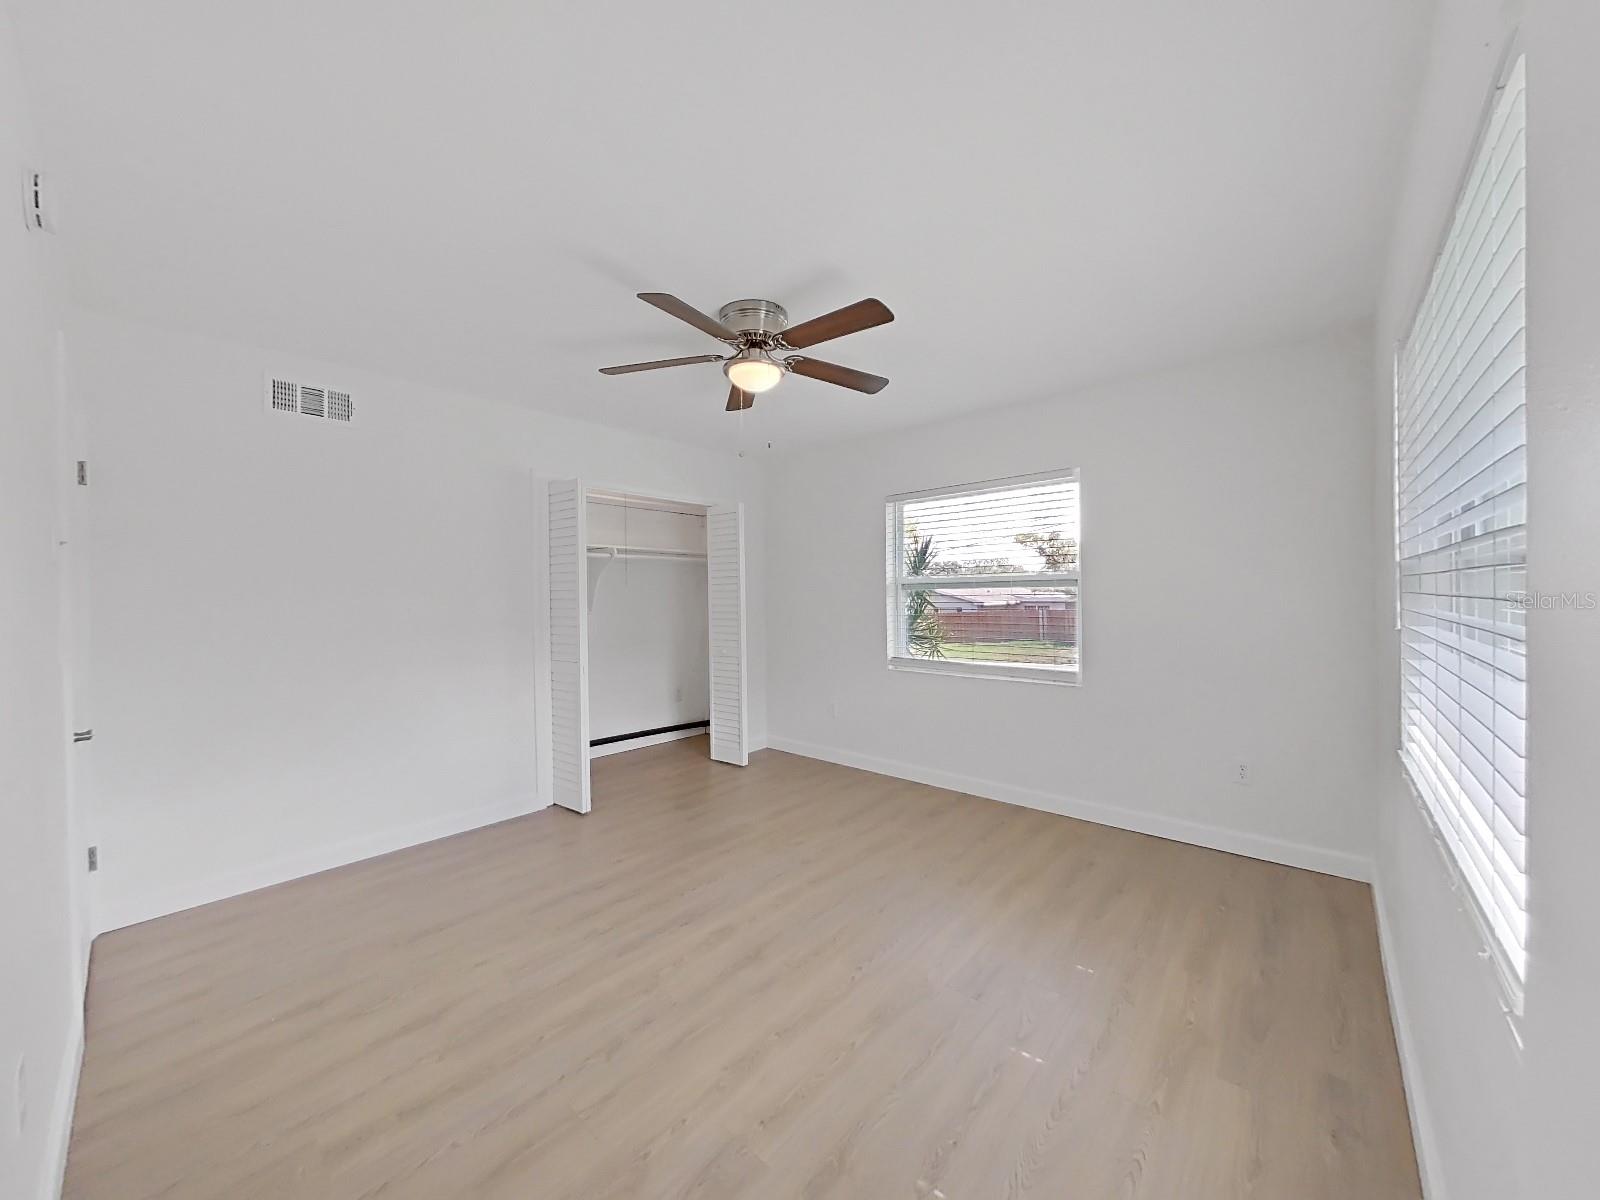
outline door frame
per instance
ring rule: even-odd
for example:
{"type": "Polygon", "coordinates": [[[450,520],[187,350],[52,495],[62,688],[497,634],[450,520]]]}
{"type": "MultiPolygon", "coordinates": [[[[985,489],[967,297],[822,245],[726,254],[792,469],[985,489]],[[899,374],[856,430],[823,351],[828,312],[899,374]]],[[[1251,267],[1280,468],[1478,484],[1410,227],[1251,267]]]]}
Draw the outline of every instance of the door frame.
{"type": "MultiPolygon", "coordinates": [[[[702,508],[708,515],[711,509],[733,507],[740,509],[741,579],[748,580],[746,504],[742,498],[716,499],[610,480],[598,482],[581,475],[558,477],[535,473],[535,506],[540,545],[539,630],[536,663],[537,742],[536,747],[538,788],[547,803],[554,803],[554,778],[552,758],[554,739],[549,574],[549,484],[561,479],[576,480],[586,506],[590,492],[601,492],[702,508]]],[[[741,595],[741,620],[743,631],[741,658],[745,681],[743,702],[744,718],[741,740],[748,751],[749,688],[748,613],[741,595]]],[[[585,694],[584,726],[588,725],[587,698],[585,694]]],[[[711,656],[708,613],[708,661],[711,656]]],[[[587,634],[587,617],[585,613],[585,638],[587,634]]],[[[708,592],[709,596],[709,557],[708,553],[708,592]]],[[[592,754],[587,761],[592,768],[592,754]]]]}

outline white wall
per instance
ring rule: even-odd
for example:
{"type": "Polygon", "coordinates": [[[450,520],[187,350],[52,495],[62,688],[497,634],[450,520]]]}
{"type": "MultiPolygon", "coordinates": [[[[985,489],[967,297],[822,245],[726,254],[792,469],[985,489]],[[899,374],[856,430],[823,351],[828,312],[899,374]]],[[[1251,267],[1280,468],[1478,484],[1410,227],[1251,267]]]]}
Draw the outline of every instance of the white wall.
{"type": "MultiPolygon", "coordinates": [[[[1596,70],[1600,8],[1593,0],[1534,0],[1525,32],[1529,59],[1529,419],[1530,589],[1538,593],[1600,592],[1600,74],[1596,70]]],[[[1528,1050],[1528,1197],[1589,1197],[1600,1193],[1600,1146],[1596,1139],[1600,1059],[1600,875],[1595,862],[1600,832],[1600,611],[1583,607],[1537,608],[1529,614],[1530,759],[1529,774],[1529,962],[1525,1037],[1528,1050]]]]}
{"type": "MultiPolygon", "coordinates": [[[[1376,623],[1383,648],[1378,695],[1380,904],[1391,990],[1402,1008],[1398,1025],[1430,1195],[1457,1200],[1588,1197],[1600,1189],[1600,1151],[1593,1140],[1600,1045],[1594,1014],[1600,990],[1600,879],[1592,862],[1600,837],[1595,681],[1600,675],[1600,612],[1583,606],[1535,607],[1529,614],[1529,948],[1524,1016],[1513,1025],[1502,1015],[1500,995],[1469,916],[1450,889],[1449,877],[1394,761],[1398,677],[1389,592],[1380,584],[1376,623]]],[[[1390,255],[1390,273],[1380,311],[1375,395],[1380,427],[1375,459],[1390,462],[1388,351],[1404,332],[1443,229],[1486,102],[1518,20],[1529,64],[1529,590],[1549,595],[1600,591],[1600,363],[1594,351],[1600,319],[1600,87],[1594,69],[1594,47],[1600,44],[1600,7],[1587,0],[1464,0],[1441,6],[1390,255]]],[[[1390,496],[1380,483],[1374,556],[1386,578],[1391,558],[1390,496]]]]}
{"type": "Polygon", "coordinates": [[[1116,824],[1360,877],[1367,873],[1373,820],[1370,733],[1372,654],[1366,584],[1372,520],[1372,412],[1366,403],[1371,347],[1364,331],[1356,330],[1089,389],[1053,402],[1012,408],[784,458],[772,474],[768,591],[772,622],[770,744],[1116,824]],[[890,493],[1062,467],[1082,469],[1084,682],[1078,687],[893,672],[885,669],[883,503],[890,493]],[[1238,758],[1251,764],[1251,786],[1230,781],[1238,758]]]}
{"type": "MultiPolygon", "coordinates": [[[[590,733],[592,739],[709,719],[709,669],[707,567],[703,560],[661,560],[625,558],[605,564],[595,588],[595,600],[589,615],[590,733]]],[[[597,560],[590,559],[590,573],[597,569],[597,560]]],[[[643,742],[618,743],[627,749],[643,742]]]]}
{"type": "MultiPolygon", "coordinates": [[[[59,309],[55,288],[54,242],[45,235],[26,232],[12,200],[0,207],[0,1196],[23,1199],[56,1194],[81,1044],[81,957],[70,872],[79,861],[71,840],[65,769],[68,735],[62,683],[62,637],[58,541],[63,532],[57,492],[66,457],[59,452],[55,346],[59,309]]],[[[28,106],[8,11],[0,5],[0,187],[14,188],[24,167],[45,165],[26,121],[28,106]]]]}
{"type": "MultiPolygon", "coordinates": [[[[746,498],[760,527],[760,468],[744,460],[233,344],[81,312],[69,332],[75,373],[90,407],[94,456],[95,649],[100,790],[92,817],[102,862],[95,898],[98,927],[109,928],[524,811],[544,803],[534,753],[544,649],[536,628],[543,591],[543,529],[534,477],[580,476],[589,484],[689,499],[746,498]],[[262,411],[262,372],[305,370],[354,391],[358,418],[348,429],[262,411]]],[[[764,730],[761,595],[751,596],[755,729],[764,730]]]]}
{"type": "MultiPolygon", "coordinates": [[[[1439,247],[1520,7],[1497,0],[1459,0],[1439,6],[1402,177],[1378,318],[1372,374],[1374,403],[1374,611],[1370,638],[1379,650],[1371,708],[1377,773],[1377,897],[1390,987],[1420,1162],[1430,1196],[1462,1200],[1502,1200],[1519,1194],[1524,1085],[1515,1034],[1502,1013],[1498,986],[1477,931],[1423,817],[1401,777],[1398,759],[1399,664],[1393,593],[1393,352],[1405,335],[1439,247]]],[[[1537,176],[1543,157],[1530,137],[1532,174],[1537,176]]],[[[1530,96],[1543,90],[1533,67],[1530,96]]]]}

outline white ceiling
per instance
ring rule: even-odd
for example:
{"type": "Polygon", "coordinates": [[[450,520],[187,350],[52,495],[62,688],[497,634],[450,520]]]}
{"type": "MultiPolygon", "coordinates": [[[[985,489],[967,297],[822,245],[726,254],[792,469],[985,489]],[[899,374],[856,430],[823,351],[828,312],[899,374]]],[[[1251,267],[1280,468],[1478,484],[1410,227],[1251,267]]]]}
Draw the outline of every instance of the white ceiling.
{"type": "Polygon", "coordinates": [[[1367,317],[1376,295],[1379,258],[1431,0],[814,1],[796,4],[303,0],[220,4],[212,0],[15,0],[51,133],[75,298],[94,307],[700,443],[793,445],[1060,393],[1076,385],[1367,317]],[[742,419],[722,412],[727,390],[715,364],[607,379],[599,365],[718,350],[717,343],[632,298],[638,290],[668,290],[706,311],[746,295],[778,299],[797,321],[870,294],[885,300],[899,319],[814,352],[892,378],[877,398],[791,377],[742,419]]]}

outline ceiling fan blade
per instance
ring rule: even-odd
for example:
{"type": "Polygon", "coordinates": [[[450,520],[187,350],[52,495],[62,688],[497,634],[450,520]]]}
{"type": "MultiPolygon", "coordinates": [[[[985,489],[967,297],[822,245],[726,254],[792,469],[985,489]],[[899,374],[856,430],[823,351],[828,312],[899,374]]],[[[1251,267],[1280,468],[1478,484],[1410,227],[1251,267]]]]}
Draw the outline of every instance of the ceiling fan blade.
{"type": "Polygon", "coordinates": [[[782,335],[783,341],[792,349],[801,349],[856,332],[891,322],[894,318],[893,313],[878,299],[868,298],[787,329],[782,335]]]}
{"type": "Polygon", "coordinates": [[[720,322],[692,307],[677,297],[664,293],[637,293],[638,298],[722,341],[737,344],[739,340],[738,334],[720,322]]]}
{"type": "Polygon", "coordinates": [[[787,368],[795,373],[869,394],[876,394],[889,384],[889,379],[825,361],[801,356],[790,356],[784,360],[787,368]]]}
{"type": "Polygon", "coordinates": [[[643,362],[601,368],[600,373],[608,375],[617,375],[677,366],[723,361],[721,355],[709,354],[643,362]]]}
{"type": "Polygon", "coordinates": [[[725,411],[733,412],[747,410],[753,406],[755,397],[753,393],[744,392],[735,385],[730,391],[725,411]]]}

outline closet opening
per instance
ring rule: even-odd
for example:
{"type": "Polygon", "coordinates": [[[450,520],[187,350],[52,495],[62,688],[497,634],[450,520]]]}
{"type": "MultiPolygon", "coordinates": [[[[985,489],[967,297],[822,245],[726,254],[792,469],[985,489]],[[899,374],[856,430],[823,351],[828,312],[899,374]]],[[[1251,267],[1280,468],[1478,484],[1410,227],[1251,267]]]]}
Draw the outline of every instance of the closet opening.
{"type": "Polygon", "coordinates": [[[713,761],[741,767],[749,762],[743,512],[740,503],[700,503],[588,488],[576,478],[544,481],[547,501],[548,765],[552,802],[582,814],[591,811],[591,759],[676,738],[707,735],[706,754],[713,761]]]}
{"type": "Polygon", "coordinates": [[[590,758],[594,758],[680,739],[707,737],[711,707],[706,505],[593,489],[586,493],[590,758]]]}

